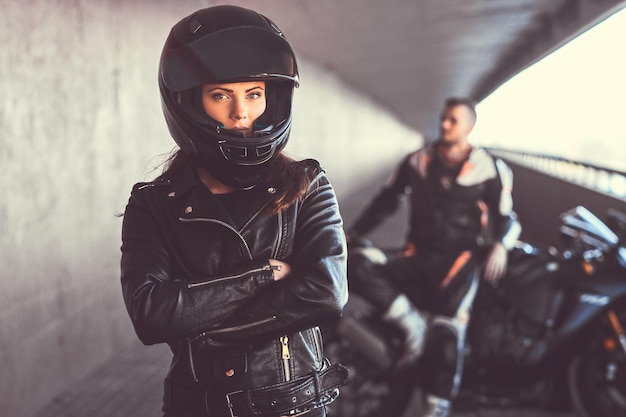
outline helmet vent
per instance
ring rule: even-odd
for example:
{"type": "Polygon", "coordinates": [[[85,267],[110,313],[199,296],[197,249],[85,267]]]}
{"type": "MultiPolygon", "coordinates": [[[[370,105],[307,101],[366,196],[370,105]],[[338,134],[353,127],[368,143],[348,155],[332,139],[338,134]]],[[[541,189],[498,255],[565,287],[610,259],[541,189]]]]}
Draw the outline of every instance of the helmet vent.
{"type": "Polygon", "coordinates": [[[261,157],[266,155],[270,153],[272,149],[272,145],[270,143],[269,145],[261,146],[256,149],[257,156],[261,157]]]}
{"type": "Polygon", "coordinates": [[[228,146],[224,146],[225,150],[228,154],[229,157],[236,158],[246,158],[248,155],[248,150],[246,147],[228,146]]]}

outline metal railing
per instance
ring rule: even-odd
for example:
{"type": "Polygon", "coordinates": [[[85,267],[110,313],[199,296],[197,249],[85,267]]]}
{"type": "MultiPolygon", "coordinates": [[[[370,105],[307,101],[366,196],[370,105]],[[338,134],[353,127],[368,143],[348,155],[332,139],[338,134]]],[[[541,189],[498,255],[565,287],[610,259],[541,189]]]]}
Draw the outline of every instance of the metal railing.
{"type": "Polygon", "coordinates": [[[626,201],[626,172],[618,171],[589,164],[565,159],[561,157],[494,148],[488,148],[489,152],[502,158],[518,164],[541,172],[563,180],[565,180],[610,196],[619,199],[626,201]]]}

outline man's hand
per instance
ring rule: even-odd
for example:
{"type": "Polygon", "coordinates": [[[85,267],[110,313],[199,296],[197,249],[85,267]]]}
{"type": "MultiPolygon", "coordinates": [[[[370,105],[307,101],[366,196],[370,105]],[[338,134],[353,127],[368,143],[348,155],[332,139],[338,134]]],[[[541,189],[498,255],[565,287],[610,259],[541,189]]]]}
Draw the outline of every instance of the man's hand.
{"type": "Polygon", "coordinates": [[[506,272],[508,258],[508,254],[507,250],[502,243],[499,242],[494,244],[485,261],[484,270],[484,277],[488,282],[493,283],[497,282],[506,272]]]}
{"type": "Polygon", "coordinates": [[[272,267],[273,271],[274,281],[278,281],[284,278],[289,274],[290,270],[290,265],[284,262],[277,260],[273,259],[269,259],[269,262],[272,267]]]}

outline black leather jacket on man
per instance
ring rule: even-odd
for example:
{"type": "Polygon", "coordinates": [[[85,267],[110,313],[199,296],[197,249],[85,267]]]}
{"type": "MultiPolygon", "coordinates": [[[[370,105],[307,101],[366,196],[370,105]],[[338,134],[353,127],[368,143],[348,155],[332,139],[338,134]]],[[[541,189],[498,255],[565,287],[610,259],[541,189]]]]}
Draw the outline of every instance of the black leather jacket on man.
{"type": "Polygon", "coordinates": [[[521,229],[512,202],[512,174],[510,168],[501,159],[494,159],[484,148],[474,147],[467,160],[460,166],[453,169],[446,167],[436,149],[438,143],[432,142],[408,155],[400,164],[381,191],[359,217],[350,232],[352,238],[364,235],[380,224],[385,218],[396,210],[404,198],[408,196],[411,205],[407,243],[414,245],[418,250],[431,250],[452,251],[488,247],[497,241],[502,242],[507,249],[511,248],[519,236],[521,229]]]}
{"type": "Polygon", "coordinates": [[[188,166],[164,180],[135,185],[124,215],[122,242],[121,279],[125,303],[138,337],[145,344],[168,343],[174,356],[167,378],[166,398],[171,395],[175,404],[179,388],[208,388],[222,393],[277,384],[324,368],[321,337],[317,325],[326,319],[339,317],[347,299],[345,239],[335,194],[324,173],[316,161],[308,161],[307,166],[313,180],[305,198],[278,214],[268,216],[262,211],[278,193],[273,184],[262,184],[243,192],[243,203],[226,212],[188,166]],[[279,259],[291,265],[290,275],[275,282],[268,259],[279,259]]]}

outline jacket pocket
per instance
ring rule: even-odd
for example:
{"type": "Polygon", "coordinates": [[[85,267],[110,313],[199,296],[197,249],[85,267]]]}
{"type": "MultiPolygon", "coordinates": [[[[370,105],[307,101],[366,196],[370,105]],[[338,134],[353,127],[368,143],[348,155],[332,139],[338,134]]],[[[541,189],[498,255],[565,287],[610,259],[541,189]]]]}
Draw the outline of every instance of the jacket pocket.
{"type": "Polygon", "coordinates": [[[212,369],[213,375],[216,379],[233,382],[243,377],[248,371],[246,351],[239,351],[220,355],[216,357],[212,369]]]}

